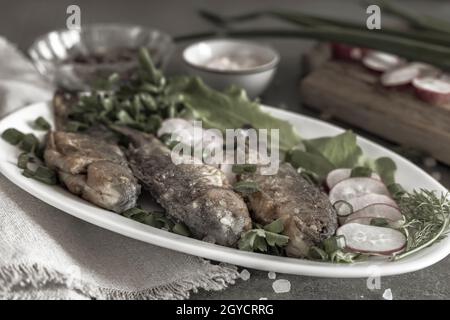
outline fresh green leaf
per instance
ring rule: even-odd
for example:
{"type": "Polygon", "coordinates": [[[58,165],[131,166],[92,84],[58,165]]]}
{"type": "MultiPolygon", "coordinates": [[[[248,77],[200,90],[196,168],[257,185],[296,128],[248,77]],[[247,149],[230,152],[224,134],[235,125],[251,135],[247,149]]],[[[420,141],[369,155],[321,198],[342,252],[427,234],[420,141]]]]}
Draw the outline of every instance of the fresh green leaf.
{"type": "Polygon", "coordinates": [[[279,234],[267,231],[266,230],[265,237],[266,241],[269,246],[276,246],[281,247],[286,246],[289,240],[289,237],[284,235],[279,234]]]}
{"type": "Polygon", "coordinates": [[[36,128],[38,130],[46,131],[51,129],[51,126],[49,122],[42,117],[40,115],[34,122],[34,128],[36,128]]]}
{"type": "Polygon", "coordinates": [[[39,141],[37,137],[33,134],[25,134],[20,144],[21,151],[22,150],[26,152],[34,152],[39,145],[39,141]]]}
{"type": "Polygon", "coordinates": [[[273,117],[262,111],[258,103],[250,101],[243,90],[232,88],[225,92],[218,92],[208,87],[198,78],[185,78],[172,80],[171,91],[176,93],[181,96],[183,104],[194,113],[197,119],[202,120],[205,127],[218,129],[224,131],[231,128],[234,129],[241,128],[249,124],[256,129],[267,129],[269,134],[271,134],[271,129],[279,129],[279,138],[280,150],[286,151],[299,143],[300,139],[298,135],[294,130],[293,126],[287,122],[273,117]]]}
{"type": "Polygon", "coordinates": [[[308,254],[309,258],[313,259],[314,260],[320,260],[324,261],[328,260],[328,254],[322,249],[316,246],[312,246],[314,247],[310,247],[308,254]]]}
{"type": "Polygon", "coordinates": [[[370,177],[372,173],[372,171],[371,169],[367,167],[358,166],[352,169],[350,177],[370,177]]]}
{"type": "Polygon", "coordinates": [[[2,139],[9,143],[10,144],[14,145],[18,145],[23,139],[25,135],[21,132],[13,128],[8,128],[10,129],[6,129],[2,134],[2,139]]]}
{"type": "Polygon", "coordinates": [[[192,236],[188,229],[185,225],[180,223],[177,223],[173,226],[172,231],[174,233],[188,237],[192,236]]]}
{"type": "Polygon", "coordinates": [[[336,168],[353,168],[357,163],[362,154],[362,150],[357,144],[356,136],[352,131],[348,131],[333,137],[324,137],[304,141],[307,151],[314,154],[318,154],[322,156],[336,168]]]}
{"type": "Polygon", "coordinates": [[[381,157],[375,160],[375,162],[374,167],[375,165],[375,170],[380,176],[382,180],[386,185],[390,185],[395,183],[395,173],[397,168],[395,163],[391,158],[385,157],[381,157]]]}
{"type": "Polygon", "coordinates": [[[32,158],[31,157],[28,153],[21,153],[18,158],[18,164],[17,164],[20,169],[27,169],[28,165],[28,164],[32,158]]]}
{"type": "Polygon", "coordinates": [[[235,183],[233,187],[235,191],[243,194],[247,195],[260,191],[260,190],[256,182],[252,181],[240,181],[236,183],[235,183]]]}
{"type": "Polygon", "coordinates": [[[299,150],[293,150],[288,153],[287,160],[289,162],[296,168],[300,168],[309,172],[312,172],[317,175],[320,179],[324,179],[329,172],[336,168],[332,163],[331,163],[323,156],[319,154],[316,154],[305,151],[299,150]]]}
{"type": "Polygon", "coordinates": [[[278,218],[280,219],[275,220],[269,224],[265,226],[264,225],[264,230],[274,233],[281,233],[284,229],[284,221],[282,218],[278,218]]]}
{"type": "Polygon", "coordinates": [[[232,172],[236,174],[253,173],[255,173],[257,169],[257,166],[254,164],[234,164],[232,167],[232,172]]]}

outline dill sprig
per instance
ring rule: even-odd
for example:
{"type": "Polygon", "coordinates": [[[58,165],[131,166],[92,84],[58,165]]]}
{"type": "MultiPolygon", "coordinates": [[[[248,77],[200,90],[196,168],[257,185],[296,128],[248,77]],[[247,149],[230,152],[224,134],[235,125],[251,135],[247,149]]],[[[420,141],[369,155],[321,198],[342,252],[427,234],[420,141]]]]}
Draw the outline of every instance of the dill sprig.
{"type": "Polygon", "coordinates": [[[418,191],[415,190],[411,193],[405,193],[397,199],[405,220],[402,228],[407,238],[406,250],[393,258],[396,260],[403,258],[421,250],[443,239],[449,230],[450,218],[450,201],[446,192],[439,195],[432,191],[421,189],[418,191]]]}

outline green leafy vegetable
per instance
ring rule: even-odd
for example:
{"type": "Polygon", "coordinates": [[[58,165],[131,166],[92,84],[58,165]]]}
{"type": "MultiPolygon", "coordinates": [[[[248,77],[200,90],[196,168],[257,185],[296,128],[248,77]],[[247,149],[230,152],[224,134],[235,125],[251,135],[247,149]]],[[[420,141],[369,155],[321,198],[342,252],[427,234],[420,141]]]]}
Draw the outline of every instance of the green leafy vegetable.
{"type": "Polygon", "coordinates": [[[256,225],[254,229],[248,231],[243,234],[238,244],[238,249],[246,251],[256,251],[263,252],[280,253],[280,249],[287,245],[289,237],[281,234],[284,228],[283,219],[277,219],[271,223],[261,228],[261,226],[256,225]]]}
{"type": "Polygon", "coordinates": [[[25,134],[22,139],[21,143],[20,144],[20,149],[26,152],[34,152],[39,146],[39,141],[37,137],[33,134],[25,134]]]}
{"type": "Polygon", "coordinates": [[[235,183],[233,187],[235,191],[243,194],[246,195],[254,193],[260,191],[259,187],[256,182],[252,181],[240,181],[236,183],[235,183]]]}
{"type": "Polygon", "coordinates": [[[137,207],[125,211],[121,215],[139,222],[156,228],[165,230],[181,235],[189,237],[191,236],[191,232],[189,230],[184,224],[180,223],[176,223],[169,218],[162,212],[149,212],[137,207]]]}
{"type": "Polygon", "coordinates": [[[303,140],[306,150],[296,149],[291,150],[288,154],[287,159],[294,167],[301,168],[314,173],[318,175],[320,179],[324,179],[329,172],[337,168],[352,168],[359,162],[362,152],[356,141],[356,135],[350,131],[344,133],[333,137],[325,137],[308,140],[303,140]]]}
{"type": "Polygon", "coordinates": [[[236,174],[252,173],[256,172],[257,166],[254,164],[234,164],[232,167],[232,172],[236,174]]]}
{"type": "Polygon", "coordinates": [[[28,178],[31,178],[43,183],[50,185],[56,185],[57,183],[57,177],[56,172],[44,166],[40,166],[35,170],[37,171],[33,171],[27,168],[26,167],[22,173],[22,175],[28,178]]]}
{"type": "Polygon", "coordinates": [[[370,177],[372,173],[372,171],[370,168],[366,167],[363,167],[360,166],[353,168],[351,172],[350,177],[370,177]]]}
{"type": "Polygon", "coordinates": [[[284,229],[284,222],[282,218],[278,219],[265,226],[264,225],[264,230],[268,231],[272,233],[281,233],[284,229]]]}
{"type": "Polygon", "coordinates": [[[307,151],[315,154],[319,154],[325,158],[337,168],[353,168],[357,163],[362,154],[362,150],[357,144],[356,135],[351,131],[347,131],[333,137],[325,137],[314,139],[304,141],[307,151]]]}
{"type": "Polygon", "coordinates": [[[174,233],[188,237],[192,236],[191,235],[190,231],[188,229],[185,225],[180,223],[176,223],[172,229],[173,234],[174,233]]]}
{"type": "Polygon", "coordinates": [[[395,173],[397,168],[395,162],[391,159],[387,157],[381,157],[377,159],[376,159],[374,164],[375,170],[380,176],[383,182],[388,186],[395,183],[395,173]]]}
{"type": "Polygon", "coordinates": [[[25,135],[21,132],[13,128],[8,128],[10,129],[6,129],[2,134],[2,138],[7,142],[12,145],[18,145],[23,139],[25,135]]]}
{"type": "Polygon", "coordinates": [[[321,155],[308,152],[296,149],[288,153],[286,160],[292,164],[296,168],[300,168],[309,172],[316,174],[320,179],[324,179],[329,172],[335,169],[334,165],[321,155]]]}
{"type": "Polygon", "coordinates": [[[202,120],[205,127],[214,128],[224,131],[231,128],[241,128],[249,124],[256,129],[267,129],[269,134],[271,134],[271,129],[279,129],[279,136],[280,150],[286,151],[300,143],[300,138],[291,125],[287,122],[273,117],[262,111],[258,103],[249,100],[244,91],[235,87],[230,88],[228,91],[222,93],[214,90],[208,87],[198,78],[183,78],[177,80],[176,90],[179,94],[184,105],[194,113],[197,119],[202,120]]]}
{"type": "Polygon", "coordinates": [[[42,117],[40,115],[34,122],[34,128],[38,130],[46,131],[51,129],[51,126],[49,122],[42,117]]]}
{"type": "Polygon", "coordinates": [[[21,153],[18,158],[18,164],[17,164],[20,169],[27,169],[28,165],[28,164],[32,159],[32,157],[27,153],[21,153]]]}

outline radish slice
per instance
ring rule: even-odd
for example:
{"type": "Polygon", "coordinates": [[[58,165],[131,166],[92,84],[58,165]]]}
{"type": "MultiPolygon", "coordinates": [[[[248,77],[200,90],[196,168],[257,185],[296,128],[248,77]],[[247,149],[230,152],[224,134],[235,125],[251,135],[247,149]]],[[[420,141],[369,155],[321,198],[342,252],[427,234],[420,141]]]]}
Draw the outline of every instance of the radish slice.
{"type": "Polygon", "coordinates": [[[337,230],[336,235],[343,235],[346,241],[346,249],[350,251],[361,253],[369,253],[383,255],[391,255],[402,251],[406,245],[406,238],[404,234],[399,231],[389,228],[358,224],[356,223],[350,223],[342,226],[337,230]]]}
{"type": "Polygon", "coordinates": [[[389,205],[383,204],[372,204],[361,209],[349,215],[346,220],[346,223],[351,223],[353,219],[366,218],[382,218],[393,221],[402,220],[402,215],[398,208],[389,205]]]}
{"type": "Polygon", "coordinates": [[[376,204],[385,204],[393,207],[398,208],[398,206],[394,200],[388,196],[381,194],[367,194],[362,196],[350,199],[347,202],[352,206],[353,212],[354,212],[358,211],[368,206],[376,204]]]}
{"type": "Polygon", "coordinates": [[[403,63],[403,60],[399,57],[395,55],[383,52],[377,51],[371,51],[366,54],[362,60],[364,66],[374,71],[384,72],[399,66],[403,63]]]}
{"type": "Polygon", "coordinates": [[[388,87],[391,86],[400,86],[408,84],[412,82],[416,78],[420,76],[424,76],[437,75],[439,72],[439,70],[432,66],[427,64],[416,62],[417,63],[412,63],[390,70],[386,72],[382,75],[380,80],[383,85],[388,87]]]}
{"type": "Polygon", "coordinates": [[[389,196],[390,194],[388,190],[384,184],[380,181],[375,179],[364,177],[358,177],[354,178],[350,178],[342,181],[338,183],[330,190],[329,197],[330,201],[332,204],[339,200],[343,200],[348,202],[351,199],[374,193],[389,196]]]}
{"type": "MultiPolygon", "coordinates": [[[[371,217],[363,217],[365,218],[360,218],[352,219],[351,221],[347,221],[347,223],[353,223],[365,225],[373,225],[373,219],[384,219],[387,224],[386,228],[387,227],[395,229],[399,228],[403,224],[403,220],[399,220],[395,221],[383,218],[371,217]]],[[[344,222],[339,225],[343,225],[346,224],[345,220],[344,222]]],[[[383,227],[385,226],[381,226],[379,227],[383,227]]]]}
{"type": "Polygon", "coordinates": [[[350,46],[345,44],[337,43],[332,43],[331,46],[333,54],[333,57],[337,59],[350,60],[361,60],[363,56],[363,51],[361,48],[350,46]]]}
{"type": "MultiPolygon", "coordinates": [[[[329,172],[326,178],[326,183],[329,189],[332,189],[335,185],[343,180],[350,178],[352,170],[353,169],[346,168],[342,168],[340,169],[336,169],[329,172]]],[[[380,176],[376,173],[371,173],[371,178],[379,180],[381,180],[380,176]]]]}
{"type": "Polygon", "coordinates": [[[429,103],[434,104],[441,104],[446,103],[450,101],[450,79],[443,77],[440,78],[429,76],[417,78],[413,80],[413,85],[416,91],[417,96],[421,99],[429,103]]]}

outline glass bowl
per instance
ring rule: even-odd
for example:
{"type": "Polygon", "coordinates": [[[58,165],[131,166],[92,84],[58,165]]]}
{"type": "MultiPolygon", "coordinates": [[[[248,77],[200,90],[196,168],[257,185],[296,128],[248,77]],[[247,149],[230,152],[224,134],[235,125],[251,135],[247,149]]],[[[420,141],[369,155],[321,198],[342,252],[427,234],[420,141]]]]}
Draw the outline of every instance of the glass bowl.
{"type": "Polygon", "coordinates": [[[174,48],[174,44],[171,37],[167,34],[158,30],[135,25],[109,24],[84,25],[80,30],[68,29],[50,32],[38,38],[29,49],[29,54],[38,71],[58,87],[76,91],[87,90],[98,84],[100,80],[109,77],[113,72],[123,76],[130,74],[138,66],[138,49],[144,46],[148,49],[155,65],[159,68],[164,68],[167,63],[174,48]]]}

